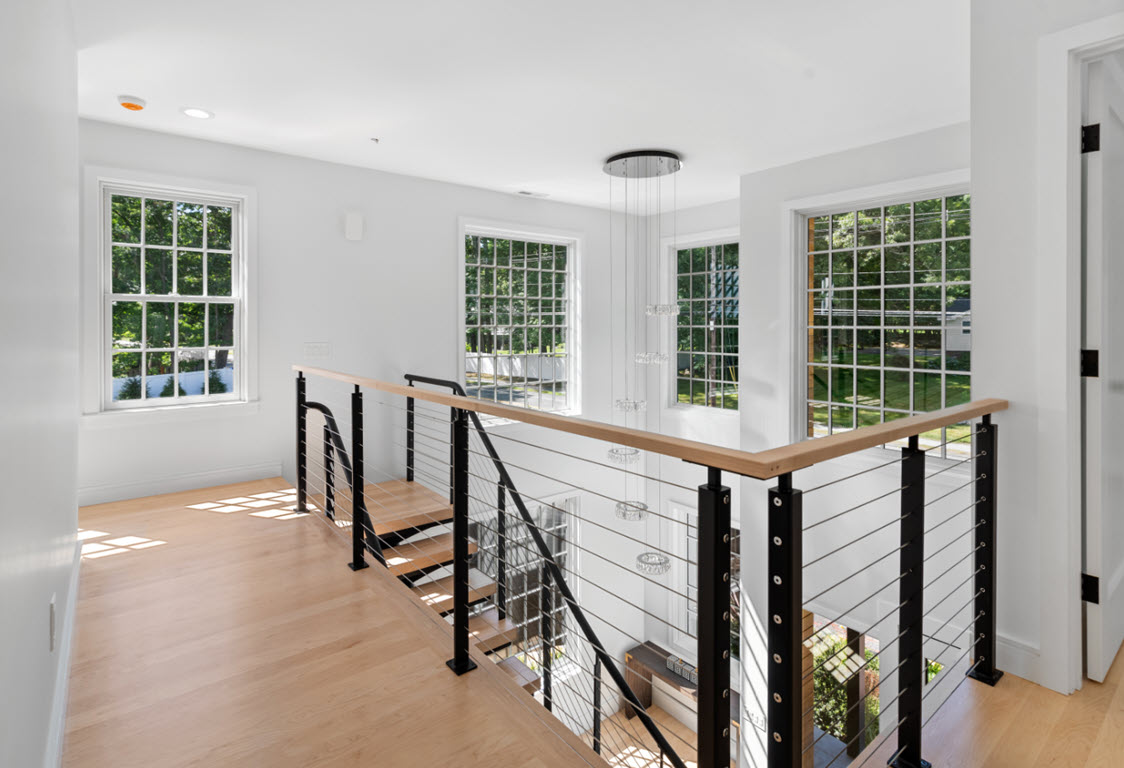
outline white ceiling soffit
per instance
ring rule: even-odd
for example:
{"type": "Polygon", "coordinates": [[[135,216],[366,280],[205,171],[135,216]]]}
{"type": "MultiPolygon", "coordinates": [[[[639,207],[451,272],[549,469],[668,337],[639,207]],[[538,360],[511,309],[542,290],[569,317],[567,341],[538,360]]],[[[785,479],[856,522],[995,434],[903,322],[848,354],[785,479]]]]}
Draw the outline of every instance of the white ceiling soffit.
{"type": "Polygon", "coordinates": [[[525,190],[557,200],[604,206],[609,192],[600,164],[611,154],[635,148],[665,148],[681,153],[685,170],[676,177],[679,207],[735,198],[740,174],[969,119],[969,0],[753,0],[738,2],[663,0],[573,0],[553,4],[491,0],[321,0],[315,3],[254,0],[197,0],[187,5],[143,0],[83,0],[74,4],[79,42],[80,114],[85,117],[330,161],[509,192],[525,190]],[[130,114],[115,102],[120,93],[146,98],[147,110],[130,114]],[[194,120],[180,113],[189,105],[213,111],[214,120],[194,120]]]}

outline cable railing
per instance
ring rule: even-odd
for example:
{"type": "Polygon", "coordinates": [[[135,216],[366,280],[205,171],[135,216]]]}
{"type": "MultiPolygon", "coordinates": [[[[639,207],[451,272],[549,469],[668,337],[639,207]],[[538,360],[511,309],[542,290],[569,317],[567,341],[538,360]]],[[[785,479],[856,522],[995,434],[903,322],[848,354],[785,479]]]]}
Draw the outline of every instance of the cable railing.
{"type": "Polygon", "coordinates": [[[352,568],[365,568],[368,554],[397,576],[452,629],[451,671],[470,673],[484,657],[504,667],[539,702],[541,716],[563,724],[590,748],[590,764],[654,766],[795,766],[864,764],[877,752],[903,768],[922,765],[924,726],[950,697],[954,670],[991,685],[1003,674],[995,667],[995,481],[998,429],[990,415],[1008,408],[1004,400],[986,400],[760,452],[752,453],[467,397],[458,383],[409,374],[404,385],[298,365],[298,506],[351,540],[352,568]],[[959,460],[944,458],[920,437],[942,427],[968,424],[947,442],[972,441],[959,460]],[[840,476],[835,459],[898,444],[901,452],[840,476]],[[767,562],[768,582],[759,586],[741,580],[738,566],[742,550],[767,562]],[[637,449],[639,462],[623,465],[598,460],[608,446],[637,449]],[[723,472],[775,483],[756,504],[751,485],[725,481],[723,472]],[[844,691],[840,717],[823,717],[816,705],[833,691],[844,691]],[[767,538],[741,542],[732,507],[767,538]],[[537,433],[490,428],[483,415],[542,429],[537,433]],[[323,416],[321,446],[310,449],[308,415],[323,416]],[[659,566],[646,572],[631,561],[640,553],[659,566]],[[317,378],[317,402],[306,399],[307,376],[317,378]],[[793,478],[807,469],[811,481],[802,493],[793,478]],[[816,500],[816,514],[805,521],[805,497],[816,500]]]}

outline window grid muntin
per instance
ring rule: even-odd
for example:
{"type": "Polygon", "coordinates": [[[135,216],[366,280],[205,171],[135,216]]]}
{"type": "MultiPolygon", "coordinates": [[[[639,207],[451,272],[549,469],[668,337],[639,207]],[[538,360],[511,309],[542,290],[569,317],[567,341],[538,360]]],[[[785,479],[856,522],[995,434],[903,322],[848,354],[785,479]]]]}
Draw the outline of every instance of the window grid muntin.
{"type": "Polygon", "coordinates": [[[573,410],[572,351],[573,331],[571,327],[573,264],[572,243],[539,238],[521,240],[497,234],[465,233],[465,380],[469,396],[510,404],[517,404],[512,398],[520,391],[523,406],[530,409],[563,412],[573,410]],[[482,367],[489,358],[492,366],[491,398],[480,395],[486,384],[482,367]],[[499,387],[500,360],[509,360],[512,368],[506,387],[499,387]],[[507,292],[499,293],[500,269],[508,272],[507,292]],[[543,363],[551,360],[549,387],[544,386],[543,363]],[[530,377],[530,361],[537,358],[539,367],[538,379],[530,377]],[[518,337],[523,339],[523,353],[510,354],[518,337]],[[474,374],[468,370],[468,359],[475,354],[478,368],[474,374]],[[522,247],[520,268],[514,265],[516,255],[512,249],[517,245],[522,247]],[[531,333],[537,338],[539,352],[530,352],[531,333]],[[486,334],[491,334],[491,354],[483,351],[486,334]],[[500,250],[506,250],[506,266],[499,263],[500,250]],[[517,361],[521,361],[523,375],[515,375],[517,361]],[[544,346],[544,332],[549,334],[549,347],[544,346]],[[507,356],[500,340],[506,336],[507,356]],[[501,398],[501,392],[507,392],[507,399],[501,398]],[[505,327],[509,333],[498,333],[505,327]],[[552,404],[543,403],[549,397],[552,404]],[[544,268],[549,257],[549,268],[544,268]]]}
{"type": "Polygon", "coordinates": [[[698,405],[726,410],[736,410],[738,406],[739,361],[738,356],[738,319],[740,311],[740,282],[738,242],[684,248],[676,250],[676,294],[679,310],[676,321],[676,340],[677,354],[674,397],[676,403],[698,405]],[[696,375],[695,370],[699,361],[703,366],[703,376],[696,375]],[[702,394],[702,402],[696,402],[696,391],[702,394]],[[715,333],[713,340],[707,335],[712,329],[715,333]],[[687,365],[681,365],[684,354],[687,365]],[[700,288],[705,295],[698,295],[700,288]]]}
{"type": "MultiPolygon", "coordinates": [[[[957,314],[962,335],[970,335],[971,301],[970,195],[964,193],[864,208],[859,207],[807,217],[806,246],[808,277],[806,343],[807,398],[806,435],[819,436],[858,427],[860,412],[878,415],[879,422],[918,413],[916,373],[938,377],[940,403],[930,410],[947,406],[949,377],[966,388],[959,402],[969,401],[971,388],[971,350],[950,350],[950,289],[961,289],[968,302],[967,309],[957,314]],[[940,288],[939,312],[933,323],[919,322],[916,292],[918,288],[940,288]],[[916,332],[939,332],[938,367],[919,366],[916,332]],[[918,280],[918,247],[939,246],[940,280],[918,280]],[[908,248],[908,280],[886,283],[887,249],[908,248]],[[939,223],[940,236],[917,239],[918,204],[940,201],[939,217],[929,214],[928,224],[939,223]],[[907,366],[887,366],[887,332],[908,334],[907,366]],[[887,407],[886,373],[906,375],[907,407],[887,407]],[[859,371],[878,371],[878,406],[860,406],[859,371]],[[859,364],[859,332],[875,332],[879,335],[878,364],[859,364]],[[908,238],[890,242],[887,210],[908,208],[908,238]],[[879,294],[878,323],[861,323],[858,308],[859,290],[879,294]],[[901,323],[888,322],[888,292],[897,290],[908,293],[907,309],[901,323]],[[860,286],[860,256],[877,250],[879,256],[876,282],[860,286]],[[878,243],[859,244],[861,214],[878,213],[878,243]],[[837,322],[831,307],[816,302],[841,293],[844,300],[851,298],[850,322],[837,322]],[[836,331],[851,334],[850,363],[834,363],[836,331]],[[850,371],[850,403],[836,402],[835,391],[839,371],[850,371]],[[850,254],[850,269],[844,271],[840,286],[835,288],[836,254],[850,254]],[[849,228],[838,231],[850,238],[849,244],[837,248],[836,219],[852,216],[849,228]],[[949,368],[949,352],[958,352],[964,357],[963,368],[949,368]],[[949,244],[964,250],[956,256],[963,262],[950,267],[949,244]],[[816,333],[824,333],[823,359],[818,359],[816,333]],[[816,386],[816,368],[827,372],[822,386],[816,386]],[[965,231],[949,235],[951,219],[965,231]],[[962,207],[950,209],[949,202],[962,200],[962,207]],[[822,258],[827,271],[818,270],[817,257],[822,258]],[[817,410],[824,414],[826,422],[817,423],[817,410]],[[817,248],[821,235],[826,247],[817,248]],[[826,230],[818,226],[826,220],[826,230]]],[[[955,430],[946,428],[924,437],[933,445],[961,435],[967,427],[958,424],[955,430]]],[[[940,447],[941,455],[966,455],[971,451],[966,441],[940,447]]]]}
{"type": "Polygon", "coordinates": [[[168,190],[138,190],[112,185],[102,185],[104,213],[102,238],[106,245],[103,257],[103,304],[108,345],[104,408],[125,409],[235,400],[241,398],[242,364],[235,357],[241,347],[242,281],[238,250],[241,233],[241,206],[238,200],[217,196],[182,195],[168,190]],[[139,347],[117,348],[113,306],[117,302],[140,304],[141,343],[139,347]],[[140,293],[113,292],[115,248],[128,248],[138,251],[140,284],[140,293]],[[134,243],[113,238],[113,198],[131,198],[139,201],[139,239],[134,243]],[[114,363],[116,356],[139,355],[140,396],[136,398],[114,400],[114,363]],[[173,346],[148,347],[149,304],[172,304],[171,325],[173,346]],[[148,244],[148,205],[150,201],[169,203],[171,212],[171,244],[148,244]],[[163,251],[170,253],[172,270],[169,293],[148,293],[148,251],[163,251]],[[180,346],[181,304],[203,304],[202,346],[180,346]],[[152,353],[171,355],[171,396],[151,395],[149,387],[149,357],[152,353]],[[200,294],[179,294],[179,265],[181,252],[200,253],[200,294]],[[179,245],[180,205],[201,207],[200,247],[179,245]],[[201,355],[202,393],[181,396],[180,363],[185,353],[201,355]],[[231,306],[232,310],[230,333],[232,344],[211,344],[211,305],[231,306]],[[210,295],[210,263],[212,254],[230,258],[230,294],[210,295]],[[211,248],[209,220],[212,208],[229,210],[229,248],[211,248]],[[211,393],[210,375],[213,361],[219,353],[224,353],[233,368],[229,392],[211,393]]]}

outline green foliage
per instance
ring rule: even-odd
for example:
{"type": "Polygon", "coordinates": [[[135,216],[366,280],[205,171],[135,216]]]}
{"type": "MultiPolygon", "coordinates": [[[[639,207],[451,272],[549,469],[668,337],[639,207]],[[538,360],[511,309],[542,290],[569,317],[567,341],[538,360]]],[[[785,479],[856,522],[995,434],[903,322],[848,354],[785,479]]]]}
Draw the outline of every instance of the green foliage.
{"type": "Polygon", "coordinates": [[[117,398],[119,400],[131,400],[140,399],[142,395],[142,384],[140,376],[130,376],[124,383],[119,391],[117,398]]]}
{"type": "MultiPolygon", "coordinates": [[[[839,682],[823,662],[847,646],[846,639],[835,638],[829,647],[815,657],[813,717],[815,725],[824,731],[844,741],[848,741],[846,732],[847,700],[846,684],[839,682]]],[[[863,702],[866,726],[865,743],[869,744],[879,733],[880,702],[877,692],[872,693],[878,686],[879,660],[869,648],[864,656],[869,663],[858,673],[866,676],[868,695],[863,702]]],[[[841,659],[844,654],[839,654],[835,659],[841,659]]]]}
{"type": "Polygon", "coordinates": [[[208,372],[208,385],[210,394],[218,394],[227,392],[226,384],[223,381],[218,370],[213,369],[208,372]]]}
{"type": "MultiPolygon", "coordinates": [[[[160,397],[171,397],[175,388],[175,376],[169,376],[166,381],[161,391],[160,397]]],[[[178,395],[182,397],[186,396],[186,392],[181,385],[178,389],[178,395]]]]}

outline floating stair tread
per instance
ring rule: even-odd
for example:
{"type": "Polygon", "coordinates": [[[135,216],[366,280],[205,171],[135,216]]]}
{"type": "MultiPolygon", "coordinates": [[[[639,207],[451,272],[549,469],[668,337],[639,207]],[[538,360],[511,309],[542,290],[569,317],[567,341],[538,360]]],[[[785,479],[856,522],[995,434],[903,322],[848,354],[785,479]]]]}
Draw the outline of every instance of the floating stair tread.
{"type": "Polygon", "coordinates": [[[525,690],[532,694],[539,690],[541,683],[541,677],[517,657],[512,656],[498,663],[498,666],[525,690]]]}
{"type": "MultiPolygon", "coordinates": [[[[393,480],[380,483],[365,485],[366,505],[375,533],[381,536],[434,524],[452,522],[454,509],[445,497],[418,483],[401,480],[393,480]]],[[[335,509],[347,518],[352,514],[349,488],[337,486],[335,498],[335,509]]],[[[309,499],[319,510],[325,507],[324,494],[312,494],[309,499]]],[[[342,482],[342,473],[338,480],[342,482]]]]}
{"type": "MultiPolygon", "coordinates": [[[[454,539],[452,533],[443,533],[438,535],[409,542],[405,542],[393,547],[388,547],[383,550],[388,570],[396,576],[402,576],[447,564],[453,561],[454,539]]],[[[475,543],[469,542],[468,549],[470,555],[476,553],[477,547],[475,543]]]]}
{"type": "Polygon", "coordinates": [[[518,634],[518,626],[509,619],[499,619],[498,610],[493,608],[474,616],[470,617],[468,627],[471,640],[478,647],[487,652],[491,651],[516,641],[518,634]]]}
{"type": "MultiPolygon", "coordinates": [[[[413,586],[413,590],[420,599],[439,613],[446,613],[454,608],[453,600],[454,576],[450,576],[413,586]]],[[[470,604],[490,597],[497,592],[497,584],[493,581],[477,584],[473,584],[470,579],[469,598],[470,604]]]]}

